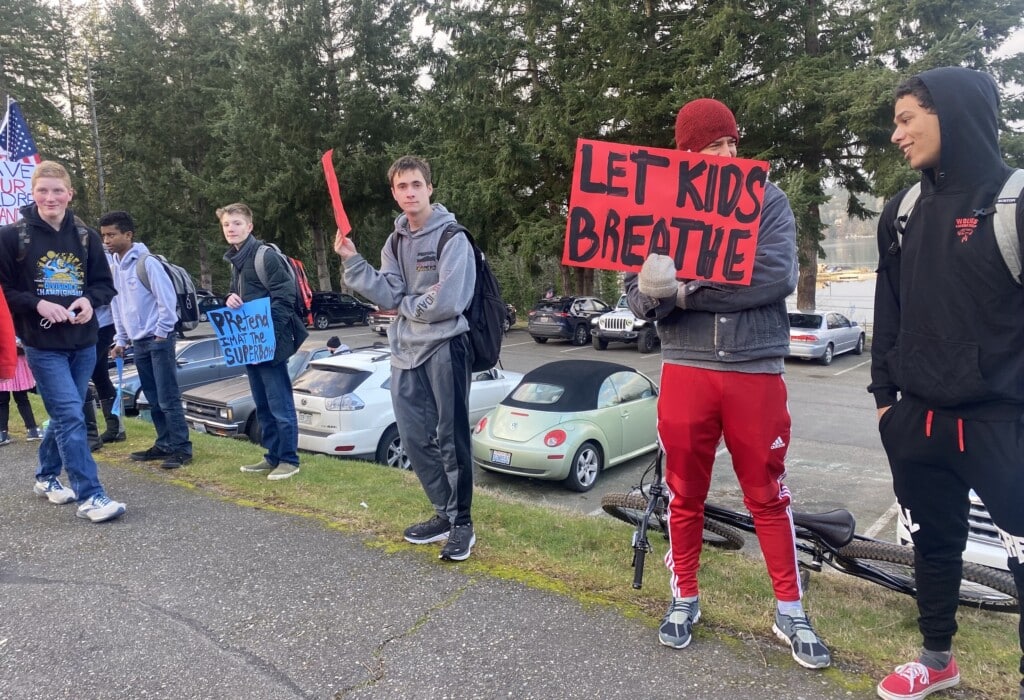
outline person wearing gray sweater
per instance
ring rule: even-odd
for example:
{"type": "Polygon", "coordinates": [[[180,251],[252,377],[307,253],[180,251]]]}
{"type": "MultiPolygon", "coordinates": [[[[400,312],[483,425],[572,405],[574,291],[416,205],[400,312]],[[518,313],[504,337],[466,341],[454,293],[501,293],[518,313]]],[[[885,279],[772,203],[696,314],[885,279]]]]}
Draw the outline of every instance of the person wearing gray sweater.
{"type": "Polygon", "coordinates": [[[471,514],[473,485],[468,404],[471,359],[468,338],[469,325],[462,313],[472,298],[476,274],[473,250],[466,236],[454,235],[441,247],[441,236],[456,223],[455,216],[440,204],[433,204],[430,164],[415,156],[402,156],[389,169],[387,177],[391,191],[402,212],[382,250],[380,271],[374,268],[358,252],[350,237],[338,233],[334,247],[343,262],[345,284],[382,308],[398,310],[398,316],[388,329],[392,371],[391,393],[401,444],[434,509],[433,517],[405,529],[404,539],[417,545],[445,541],[439,558],[454,561],[467,560],[476,541],[471,514]]]}

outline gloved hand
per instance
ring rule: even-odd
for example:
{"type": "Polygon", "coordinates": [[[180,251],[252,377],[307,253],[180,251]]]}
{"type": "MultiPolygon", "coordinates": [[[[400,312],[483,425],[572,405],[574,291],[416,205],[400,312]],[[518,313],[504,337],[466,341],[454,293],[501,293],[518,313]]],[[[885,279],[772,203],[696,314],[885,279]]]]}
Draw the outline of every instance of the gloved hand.
{"type": "Polygon", "coordinates": [[[673,259],[667,255],[653,254],[646,259],[638,276],[638,288],[641,293],[654,298],[663,299],[673,296],[677,290],[676,269],[673,259]]]}

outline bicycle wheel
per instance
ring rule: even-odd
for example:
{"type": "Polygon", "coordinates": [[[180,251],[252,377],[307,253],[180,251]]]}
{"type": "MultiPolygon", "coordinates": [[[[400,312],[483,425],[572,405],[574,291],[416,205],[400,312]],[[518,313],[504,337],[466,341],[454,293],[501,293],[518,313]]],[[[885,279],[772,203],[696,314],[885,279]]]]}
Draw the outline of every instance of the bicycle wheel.
{"type": "MultiPolygon", "coordinates": [[[[1015,613],[1019,610],[1013,576],[1008,572],[969,562],[964,562],[959,597],[960,604],[991,611],[1015,613]]],[[[902,582],[911,590],[916,590],[913,549],[893,543],[863,540],[857,540],[840,549],[839,556],[844,559],[853,560],[867,568],[877,569],[902,582]]],[[[892,587],[899,592],[908,592],[892,587]]]]}
{"type": "MultiPolygon", "coordinates": [[[[631,525],[638,526],[647,510],[648,497],[641,493],[635,491],[627,494],[609,493],[602,498],[602,508],[610,515],[631,525]]],[[[740,531],[726,524],[705,518],[703,537],[703,541],[716,548],[731,550],[740,549],[744,543],[744,537],[740,531]]],[[[666,533],[666,526],[664,510],[658,506],[648,523],[648,529],[666,533]]]]}
{"type": "MultiPolygon", "coordinates": [[[[626,494],[618,493],[610,493],[603,496],[601,503],[603,510],[613,517],[634,526],[639,525],[645,515],[648,504],[648,497],[642,493],[635,491],[626,494]]],[[[658,508],[649,519],[647,526],[649,530],[653,530],[665,533],[664,515],[662,509],[658,508]]]]}

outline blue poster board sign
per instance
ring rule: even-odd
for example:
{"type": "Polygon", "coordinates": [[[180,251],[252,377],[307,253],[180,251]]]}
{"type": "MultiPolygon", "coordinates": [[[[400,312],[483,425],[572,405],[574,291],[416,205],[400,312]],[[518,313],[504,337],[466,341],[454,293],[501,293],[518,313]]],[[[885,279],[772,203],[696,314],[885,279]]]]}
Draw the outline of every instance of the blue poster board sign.
{"type": "Polygon", "coordinates": [[[266,297],[245,303],[237,309],[225,308],[207,311],[208,318],[221,347],[228,366],[262,363],[273,359],[276,349],[276,340],[270,308],[270,298],[266,297]]]}

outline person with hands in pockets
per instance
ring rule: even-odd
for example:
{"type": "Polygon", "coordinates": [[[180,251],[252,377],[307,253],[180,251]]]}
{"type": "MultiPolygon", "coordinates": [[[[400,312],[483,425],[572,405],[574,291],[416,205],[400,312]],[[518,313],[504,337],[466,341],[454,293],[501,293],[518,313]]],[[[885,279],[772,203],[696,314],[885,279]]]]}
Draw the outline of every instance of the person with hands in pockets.
{"type": "Polygon", "coordinates": [[[93,309],[110,303],[116,293],[99,234],[78,221],[69,207],[74,193],[67,170],[55,161],[43,161],[37,165],[31,180],[33,203],[20,208],[21,220],[0,230],[0,282],[15,320],[16,327],[50,421],[39,447],[39,460],[33,492],[55,504],[78,502],[77,516],[95,522],[109,521],[124,514],[126,505],[109,498],[99,480],[96,465],[89,448],[83,411],[89,379],[95,365],[98,328],[93,309]],[[64,486],[59,479],[62,466],[67,469],[71,488],[64,486]]]}
{"type": "Polygon", "coordinates": [[[191,462],[193,452],[177,379],[175,328],[177,321],[177,298],[172,281],[160,261],[151,255],[145,244],[135,240],[135,222],[126,211],[112,211],[100,216],[101,234],[113,257],[112,269],[118,294],[112,302],[111,311],[115,328],[115,345],[112,352],[115,357],[123,357],[125,347],[130,341],[134,349],[134,361],[142,389],[149,403],[151,416],[156,432],[155,444],[145,450],[130,453],[133,461],[160,461],[163,469],[177,469],[191,462]],[[144,267],[149,286],[145,285],[139,273],[140,265],[144,267]]]}
{"type": "MultiPolygon", "coordinates": [[[[692,628],[701,615],[697,575],[702,544],[704,509],[717,449],[723,436],[748,509],[752,516],[776,598],[773,632],[791,647],[793,659],[806,668],[828,667],[831,655],[812,627],[803,608],[789,492],[784,482],[791,423],[783,374],[789,346],[789,324],[785,298],[795,290],[798,273],[795,220],[785,194],[770,182],[766,184],[751,284],[743,287],[700,280],[678,280],[673,258],[655,253],[646,259],[639,274],[628,274],[625,279],[629,307],[640,317],[657,321],[663,358],[661,390],[658,402],[658,433],[665,457],[670,547],[664,559],[670,571],[671,602],[659,628],[659,641],[668,647],[685,648],[692,640],[692,628]]],[[[677,149],[730,158],[736,157],[739,136],[735,118],[727,106],[713,99],[698,99],[683,105],[677,116],[675,134],[677,149]]]]}

